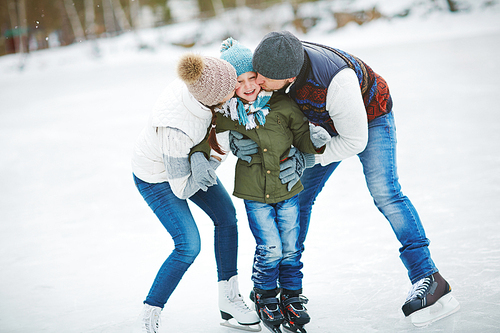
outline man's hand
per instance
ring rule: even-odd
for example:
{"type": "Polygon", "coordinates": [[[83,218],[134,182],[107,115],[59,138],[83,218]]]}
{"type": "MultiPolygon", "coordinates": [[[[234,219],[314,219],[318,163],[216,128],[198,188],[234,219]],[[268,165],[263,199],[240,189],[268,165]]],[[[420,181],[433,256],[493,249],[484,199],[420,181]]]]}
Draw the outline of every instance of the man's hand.
{"type": "Polygon", "coordinates": [[[252,158],[251,155],[258,153],[258,145],[253,140],[249,139],[243,139],[243,134],[235,131],[230,131],[229,138],[231,152],[238,158],[250,163],[252,158]]]}
{"type": "Polygon", "coordinates": [[[309,123],[310,135],[311,140],[315,148],[320,148],[325,145],[325,144],[331,140],[331,137],[329,133],[323,127],[314,125],[314,124],[309,123]]]}

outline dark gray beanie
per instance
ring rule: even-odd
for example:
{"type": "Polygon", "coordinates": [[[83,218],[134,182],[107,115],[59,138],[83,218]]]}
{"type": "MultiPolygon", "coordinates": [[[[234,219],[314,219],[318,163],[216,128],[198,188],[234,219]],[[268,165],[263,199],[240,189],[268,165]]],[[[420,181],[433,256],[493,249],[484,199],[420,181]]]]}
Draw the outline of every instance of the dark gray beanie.
{"type": "Polygon", "coordinates": [[[297,37],[287,31],[273,32],[266,34],[255,50],[252,63],[255,71],[269,79],[274,79],[278,80],[296,77],[299,73],[304,62],[304,50],[302,44],[297,37]]]}

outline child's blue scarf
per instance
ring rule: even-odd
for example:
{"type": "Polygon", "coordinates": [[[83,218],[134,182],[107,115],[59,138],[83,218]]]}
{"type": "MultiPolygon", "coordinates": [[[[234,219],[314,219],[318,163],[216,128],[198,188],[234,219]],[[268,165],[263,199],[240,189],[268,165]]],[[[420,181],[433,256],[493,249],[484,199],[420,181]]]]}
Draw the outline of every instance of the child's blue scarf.
{"type": "Polygon", "coordinates": [[[272,95],[272,92],[261,91],[258,95],[255,101],[248,104],[243,103],[240,98],[236,97],[231,98],[230,100],[224,103],[220,109],[216,110],[224,115],[224,116],[229,117],[233,120],[238,120],[239,124],[244,125],[247,130],[255,128],[257,125],[257,121],[260,125],[264,125],[266,120],[265,118],[269,112],[269,105],[268,103],[272,95]]]}

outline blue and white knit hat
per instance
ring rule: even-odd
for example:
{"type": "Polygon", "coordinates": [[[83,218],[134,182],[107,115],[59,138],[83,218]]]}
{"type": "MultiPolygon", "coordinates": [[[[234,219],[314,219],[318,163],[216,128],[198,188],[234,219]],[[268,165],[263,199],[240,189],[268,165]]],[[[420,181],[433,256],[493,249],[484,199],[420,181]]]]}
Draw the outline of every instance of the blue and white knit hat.
{"type": "Polygon", "coordinates": [[[237,76],[250,71],[254,71],[252,64],[252,51],[242,45],[236,40],[231,37],[222,42],[220,50],[221,53],[220,58],[230,63],[236,70],[237,76]]]}

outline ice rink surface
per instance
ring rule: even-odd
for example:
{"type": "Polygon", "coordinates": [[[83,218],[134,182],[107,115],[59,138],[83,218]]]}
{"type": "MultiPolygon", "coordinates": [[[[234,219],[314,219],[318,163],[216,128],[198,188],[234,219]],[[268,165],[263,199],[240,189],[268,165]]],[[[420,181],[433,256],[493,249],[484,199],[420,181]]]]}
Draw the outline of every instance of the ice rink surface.
{"type": "MultiPolygon", "coordinates": [[[[315,203],[304,256],[304,289],[312,319],[307,332],[485,332],[500,332],[500,105],[500,14],[482,12],[417,20],[375,23],[360,27],[347,27],[344,32],[313,34],[299,37],[344,49],[362,59],[387,80],[393,97],[398,137],[399,173],[403,191],[417,208],[431,242],[431,255],[462,306],[458,313],[422,329],[414,328],[400,311],[410,286],[405,269],[399,259],[398,243],[388,223],[376,209],[365,186],[361,166],[356,156],[342,162],[315,203]]],[[[136,51],[132,33],[100,42],[101,58],[92,59],[88,43],[31,53],[22,72],[16,69],[19,59],[15,55],[0,57],[0,333],[51,332],[125,333],[138,315],[155,274],[171,250],[172,241],[134,187],[130,166],[131,149],[157,97],[174,76],[176,58],[187,50],[169,45],[153,51],[136,51]]],[[[234,332],[219,325],[212,222],[195,207],[193,211],[201,233],[204,248],[163,310],[163,332],[234,332]]],[[[254,243],[241,199],[234,198],[239,221],[239,287],[248,301],[254,243]]],[[[235,158],[231,157],[216,171],[226,188],[232,192],[235,158]]],[[[217,56],[217,44],[195,51],[217,56]]],[[[260,39],[243,40],[253,49],[260,39]]]]}

